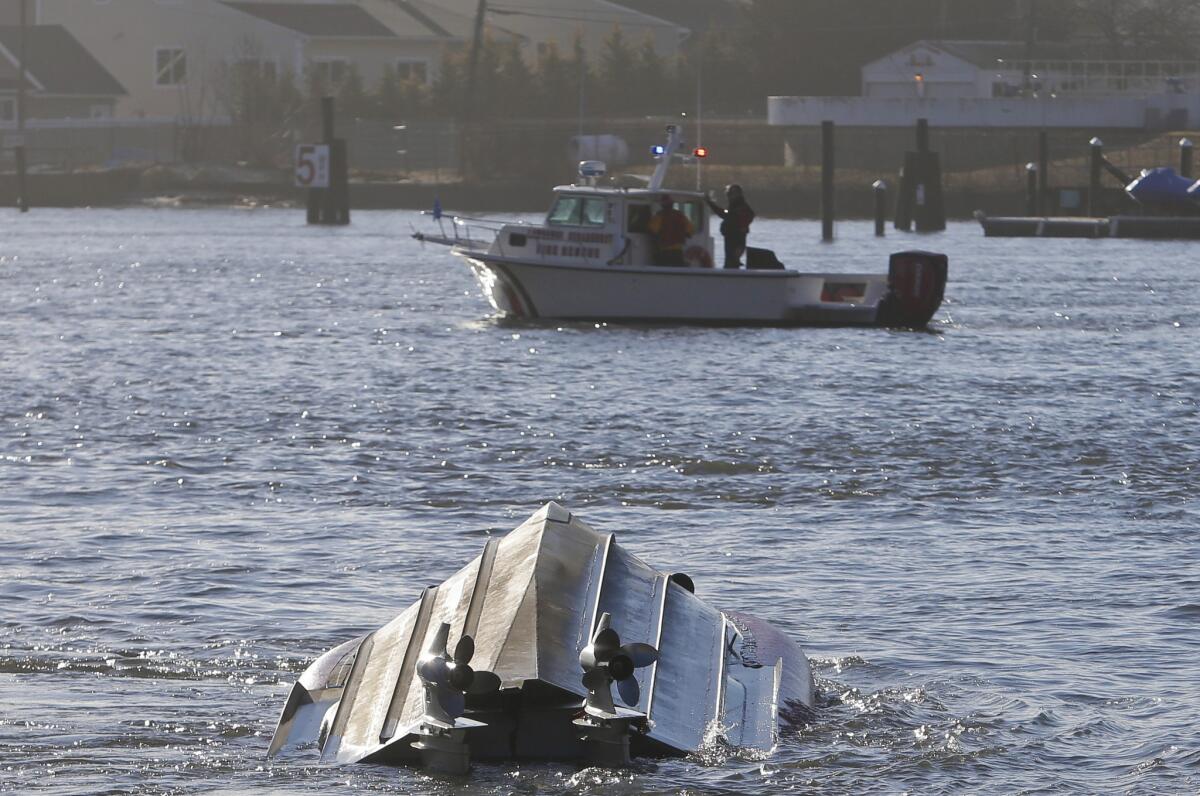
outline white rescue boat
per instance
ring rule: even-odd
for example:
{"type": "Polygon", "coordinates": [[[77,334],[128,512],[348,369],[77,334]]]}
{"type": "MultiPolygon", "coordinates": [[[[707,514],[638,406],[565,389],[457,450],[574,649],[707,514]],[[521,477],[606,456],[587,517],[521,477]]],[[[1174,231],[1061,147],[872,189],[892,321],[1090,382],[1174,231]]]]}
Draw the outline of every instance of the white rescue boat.
{"type": "Polygon", "coordinates": [[[893,253],[887,273],[804,273],[786,268],[769,249],[748,248],[745,268],[716,268],[710,224],[712,216],[704,193],[663,189],[668,167],[682,145],[680,130],[671,124],[666,145],[653,147],[659,165],[646,188],[632,189],[599,185],[607,169],[595,160],[580,163],[581,184],[555,187],[551,209],[541,224],[509,223],[454,216],[452,233],[447,234],[439,210],[433,214],[443,224],[438,234],[415,233],[416,240],[447,245],[470,265],[491,305],[502,315],[513,319],[773,325],[925,327],[941,304],[947,277],[947,256],[923,251],[893,253]],[[695,232],[684,244],[685,267],[655,266],[655,241],[649,223],[665,195],[689,219],[695,232]]]}

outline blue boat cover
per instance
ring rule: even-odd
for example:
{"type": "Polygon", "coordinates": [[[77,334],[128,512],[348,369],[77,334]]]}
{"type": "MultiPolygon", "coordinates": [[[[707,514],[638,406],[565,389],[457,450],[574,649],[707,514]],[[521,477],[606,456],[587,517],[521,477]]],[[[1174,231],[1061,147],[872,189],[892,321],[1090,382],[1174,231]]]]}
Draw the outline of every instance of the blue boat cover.
{"type": "Polygon", "coordinates": [[[1140,177],[1131,182],[1126,188],[1127,193],[1138,202],[1159,205],[1194,206],[1195,201],[1200,199],[1200,182],[1178,175],[1172,167],[1161,167],[1143,171],[1140,177]]]}

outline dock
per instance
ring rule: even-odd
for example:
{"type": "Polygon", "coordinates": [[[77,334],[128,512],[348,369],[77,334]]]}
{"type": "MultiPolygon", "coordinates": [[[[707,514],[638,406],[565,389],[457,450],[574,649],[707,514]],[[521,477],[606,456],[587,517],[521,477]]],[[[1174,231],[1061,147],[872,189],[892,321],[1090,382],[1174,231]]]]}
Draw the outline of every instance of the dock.
{"type": "Polygon", "coordinates": [[[1187,239],[1200,240],[1200,216],[1190,217],[1119,215],[1108,217],[989,217],[978,210],[975,215],[987,237],[1112,238],[1141,239],[1187,239]]]}

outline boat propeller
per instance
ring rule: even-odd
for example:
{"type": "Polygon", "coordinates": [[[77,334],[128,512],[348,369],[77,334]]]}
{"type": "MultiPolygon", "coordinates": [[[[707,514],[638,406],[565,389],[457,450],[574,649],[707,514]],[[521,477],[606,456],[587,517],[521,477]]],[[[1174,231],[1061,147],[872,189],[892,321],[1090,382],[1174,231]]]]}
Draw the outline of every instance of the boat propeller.
{"type": "Polygon", "coordinates": [[[418,662],[417,672],[426,690],[426,713],[428,717],[453,725],[455,720],[465,714],[467,694],[475,695],[489,693],[499,689],[502,680],[494,673],[489,671],[475,671],[469,664],[474,654],[475,646],[471,636],[465,635],[458,640],[452,656],[448,653],[449,624],[443,622],[418,662]]]}
{"type": "Polygon", "coordinates": [[[610,717],[619,715],[612,698],[611,685],[615,682],[622,700],[631,707],[636,708],[641,698],[639,683],[634,675],[636,670],[653,664],[659,660],[659,651],[650,644],[642,643],[622,644],[619,635],[611,626],[611,615],[606,612],[601,615],[590,644],[581,651],[579,659],[584,671],[582,682],[589,692],[585,705],[587,712],[597,716],[610,717]]]}

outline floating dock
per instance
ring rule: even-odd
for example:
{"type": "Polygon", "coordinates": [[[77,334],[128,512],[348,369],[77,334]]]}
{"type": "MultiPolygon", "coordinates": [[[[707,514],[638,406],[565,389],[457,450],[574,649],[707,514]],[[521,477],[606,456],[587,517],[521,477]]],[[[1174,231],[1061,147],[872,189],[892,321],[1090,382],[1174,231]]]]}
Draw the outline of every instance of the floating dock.
{"type": "Polygon", "coordinates": [[[1187,239],[1200,240],[1200,217],[1113,216],[1108,218],[1074,217],[989,217],[978,211],[975,216],[982,226],[986,237],[1110,238],[1145,239],[1187,239]]]}

